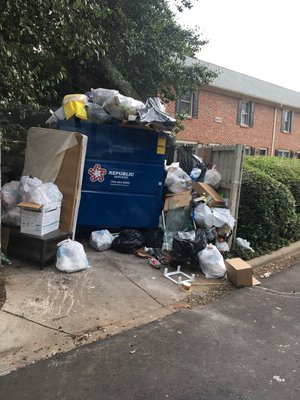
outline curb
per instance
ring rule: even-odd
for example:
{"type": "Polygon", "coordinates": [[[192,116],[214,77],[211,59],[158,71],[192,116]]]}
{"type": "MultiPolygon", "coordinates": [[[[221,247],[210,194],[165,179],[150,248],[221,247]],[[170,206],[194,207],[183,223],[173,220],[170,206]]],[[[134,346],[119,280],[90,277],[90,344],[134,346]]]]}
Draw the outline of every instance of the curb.
{"type": "Polygon", "coordinates": [[[298,241],[286,247],[284,247],[280,249],[269,254],[263,255],[254,259],[247,261],[252,267],[254,269],[266,264],[270,263],[274,261],[277,261],[283,258],[288,257],[294,256],[298,254],[299,254],[300,257],[300,241],[298,241]]]}

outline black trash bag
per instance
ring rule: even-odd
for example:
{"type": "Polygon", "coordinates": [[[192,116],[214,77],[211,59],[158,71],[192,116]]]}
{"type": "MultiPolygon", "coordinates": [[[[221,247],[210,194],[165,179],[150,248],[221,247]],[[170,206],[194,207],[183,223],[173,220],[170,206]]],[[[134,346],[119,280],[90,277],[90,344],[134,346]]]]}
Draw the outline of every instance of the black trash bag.
{"type": "Polygon", "coordinates": [[[155,248],[159,248],[161,249],[163,244],[164,238],[164,231],[160,228],[151,228],[144,232],[145,242],[145,246],[148,247],[155,248]]]}
{"type": "Polygon", "coordinates": [[[192,154],[192,149],[188,147],[179,147],[178,150],[178,160],[180,168],[181,168],[190,176],[193,169],[199,169],[200,175],[194,180],[198,181],[203,182],[205,173],[206,173],[207,169],[207,168],[204,162],[202,161],[197,157],[192,154]]]}
{"type": "Polygon", "coordinates": [[[198,255],[197,257],[198,252],[202,250],[206,247],[207,243],[206,234],[204,229],[200,228],[192,231],[184,232],[177,232],[173,239],[173,248],[174,258],[177,263],[190,263],[198,266],[198,255]]]}
{"type": "Polygon", "coordinates": [[[145,244],[145,237],[140,231],[127,229],[121,232],[118,237],[115,238],[112,243],[112,249],[118,252],[123,253],[129,254],[133,253],[139,248],[143,247],[145,244]]]}

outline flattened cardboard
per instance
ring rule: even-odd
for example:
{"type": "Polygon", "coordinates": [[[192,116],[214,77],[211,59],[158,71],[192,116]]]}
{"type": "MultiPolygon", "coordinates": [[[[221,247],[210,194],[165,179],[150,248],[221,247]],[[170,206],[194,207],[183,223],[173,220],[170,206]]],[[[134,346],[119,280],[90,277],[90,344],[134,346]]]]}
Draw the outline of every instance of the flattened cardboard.
{"type": "Polygon", "coordinates": [[[257,279],[253,277],[253,271],[251,265],[244,261],[240,258],[229,259],[225,260],[226,269],[227,271],[227,275],[229,279],[237,288],[257,285],[261,283],[257,279]]]}
{"type": "Polygon", "coordinates": [[[79,145],[69,148],[65,153],[64,158],[55,183],[63,195],[60,224],[60,229],[65,232],[71,233],[73,229],[74,217],[77,202],[80,195],[79,185],[82,153],[82,148],[83,134],[73,132],[79,145]]]}
{"type": "Polygon", "coordinates": [[[200,182],[196,182],[194,186],[194,190],[201,196],[204,194],[207,198],[207,204],[211,207],[222,207],[226,204],[223,198],[209,185],[205,183],[200,182]]]}
{"type": "Polygon", "coordinates": [[[177,208],[186,207],[189,205],[190,201],[191,192],[190,190],[175,194],[167,194],[165,197],[164,207],[164,211],[168,211],[169,209],[173,209],[177,208]]]}
{"type": "Polygon", "coordinates": [[[28,202],[21,202],[17,204],[17,206],[28,209],[39,210],[41,210],[43,206],[44,205],[28,202]]]}

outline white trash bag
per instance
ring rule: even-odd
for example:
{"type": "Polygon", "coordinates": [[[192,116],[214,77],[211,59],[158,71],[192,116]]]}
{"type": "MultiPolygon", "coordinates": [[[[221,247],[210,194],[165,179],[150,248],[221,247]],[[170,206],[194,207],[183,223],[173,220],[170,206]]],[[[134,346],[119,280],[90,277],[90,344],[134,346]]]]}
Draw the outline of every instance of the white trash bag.
{"type": "Polygon", "coordinates": [[[208,184],[215,189],[218,189],[220,185],[222,179],[221,175],[217,170],[216,165],[212,165],[214,166],[210,169],[206,171],[204,178],[204,183],[206,183],[208,184]]]}
{"type": "Polygon", "coordinates": [[[197,226],[206,229],[210,229],[214,226],[213,219],[213,214],[209,206],[204,203],[199,203],[192,211],[192,217],[194,220],[197,226]]]}
{"type": "Polygon", "coordinates": [[[2,207],[8,209],[15,207],[18,202],[19,195],[18,193],[19,185],[20,181],[12,181],[3,185],[1,189],[1,193],[2,207]]]}
{"type": "Polygon", "coordinates": [[[228,252],[230,249],[228,243],[225,241],[220,241],[216,240],[215,244],[217,248],[220,252],[228,252]]]}
{"type": "Polygon", "coordinates": [[[108,230],[104,229],[105,230],[100,230],[92,232],[90,236],[89,243],[92,248],[98,251],[104,251],[109,249],[114,239],[114,237],[108,230]]]}
{"type": "Polygon", "coordinates": [[[167,167],[167,174],[164,185],[168,187],[169,192],[174,193],[179,193],[184,191],[189,190],[192,188],[193,182],[190,176],[184,171],[179,167],[179,163],[172,163],[171,165],[167,167]]]}
{"type": "Polygon", "coordinates": [[[75,272],[90,268],[90,266],[85,252],[83,247],[81,243],[74,241],[70,239],[66,239],[57,244],[58,249],[57,252],[56,266],[59,271],[70,273],[75,272]]]}
{"type": "Polygon", "coordinates": [[[91,89],[92,96],[93,98],[93,102],[103,107],[103,104],[109,99],[114,97],[115,96],[119,95],[119,91],[112,89],[98,88],[96,89],[91,89]]]}
{"type": "Polygon", "coordinates": [[[59,201],[62,201],[62,194],[54,183],[50,182],[44,183],[39,179],[34,177],[26,176],[22,176],[21,179],[19,189],[19,194],[22,201],[45,205],[46,204],[59,201]]]}
{"type": "Polygon", "coordinates": [[[20,199],[25,202],[32,202],[31,197],[31,195],[36,188],[40,186],[43,182],[39,179],[35,177],[26,176],[22,176],[20,181],[19,190],[20,199]]]}
{"type": "Polygon", "coordinates": [[[235,220],[232,216],[229,209],[216,207],[211,207],[211,209],[213,213],[213,225],[216,227],[222,227],[225,223],[229,226],[231,230],[233,229],[235,224],[235,220]]]}
{"type": "Polygon", "coordinates": [[[211,279],[215,279],[224,277],[226,270],[225,263],[223,258],[220,252],[217,247],[212,244],[208,244],[202,251],[198,252],[199,265],[206,278],[211,279]]]}
{"type": "Polygon", "coordinates": [[[103,108],[110,116],[115,118],[121,120],[125,118],[125,113],[130,111],[131,110],[130,114],[134,113],[136,114],[137,113],[136,109],[141,109],[145,107],[145,104],[138,100],[132,99],[134,98],[124,96],[120,94],[117,94],[112,97],[108,98],[103,104],[103,108]]]}

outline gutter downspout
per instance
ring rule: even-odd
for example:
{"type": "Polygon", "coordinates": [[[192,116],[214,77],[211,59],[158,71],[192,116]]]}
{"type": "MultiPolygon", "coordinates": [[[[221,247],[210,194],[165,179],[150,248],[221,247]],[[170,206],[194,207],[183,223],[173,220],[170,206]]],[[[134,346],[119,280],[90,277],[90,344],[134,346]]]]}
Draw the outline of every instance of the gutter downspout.
{"type": "Polygon", "coordinates": [[[275,138],[276,128],[277,112],[277,107],[274,107],[274,117],[273,126],[272,139],[271,152],[271,156],[274,156],[274,150],[275,138]]]}

